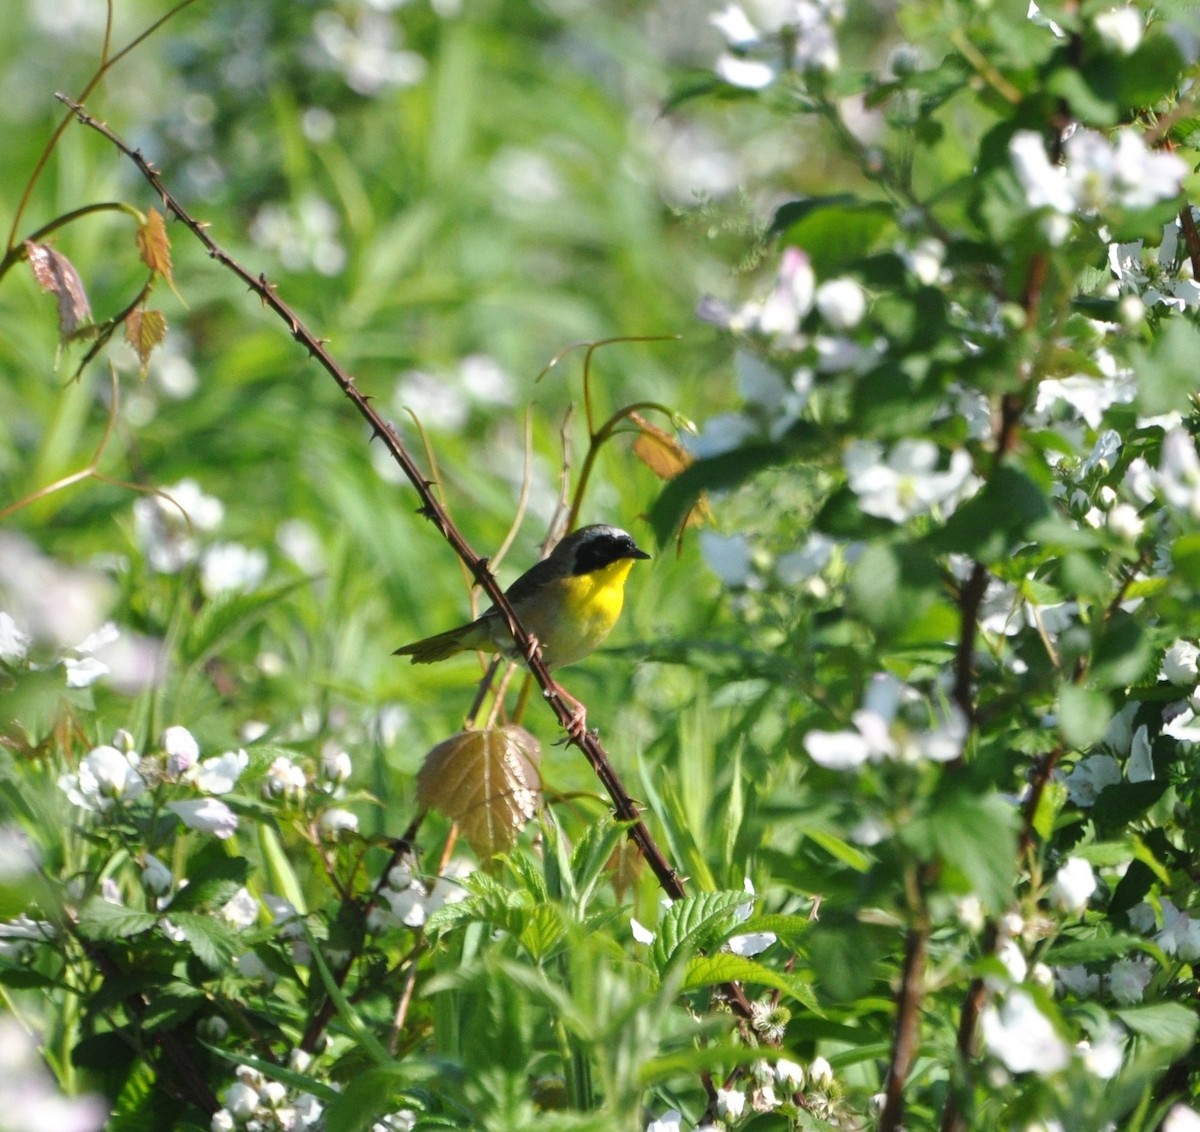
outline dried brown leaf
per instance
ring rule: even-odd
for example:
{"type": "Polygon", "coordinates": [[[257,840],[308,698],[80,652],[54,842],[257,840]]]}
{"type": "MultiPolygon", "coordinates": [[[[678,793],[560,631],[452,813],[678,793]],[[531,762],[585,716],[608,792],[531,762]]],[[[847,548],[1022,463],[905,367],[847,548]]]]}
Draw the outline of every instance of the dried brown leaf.
{"type": "Polygon", "coordinates": [[[141,259],[151,271],[162,276],[173,287],[170,245],[163,216],[156,209],[150,209],[144,223],[137,226],[136,241],[141,259]]]}
{"type": "Polygon", "coordinates": [[[138,308],[129,313],[125,320],[125,338],[138,355],[143,378],[146,373],[150,357],[154,349],[164,341],[167,328],[166,318],[161,311],[138,308]]]}
{"type": "Polygon", "coordinates": [[[629,418],[638,426],[639,434],[632,446],[634,454],[656,475],[665,480],[673,479],[694,462],[694,458],[679,442],[675,436],[650,422],[634,412],[629,418]]]}
{"type": "Polygon", "coordinates": [[[69,259],[56,249],[47,245],[26,241],[25,246],[28,261],[36,281],[43,290],[54,295],[57,300],[60,336],[65,342],[92,321],[92,312],[81,277],[69,259]]]}
{"type": "Polygon", "coordinates": [[[537,740],[523,728],[512,726],[463,731],[438,744],[428,753],[417,776],[417,805],[436,809],[459,824],[465,837],[482,858],[510,847],[529,820],[536,814],[541,798],[540,762],[541,748],[537,740]]]}

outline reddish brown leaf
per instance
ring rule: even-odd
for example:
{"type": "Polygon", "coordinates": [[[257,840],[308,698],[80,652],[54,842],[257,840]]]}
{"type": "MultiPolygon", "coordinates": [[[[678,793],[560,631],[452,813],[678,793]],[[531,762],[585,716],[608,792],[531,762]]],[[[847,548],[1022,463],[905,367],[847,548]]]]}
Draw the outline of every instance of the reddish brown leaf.
{"type": "Polygon", "coordinates": [[[142,376],[145,376],[151,354],[165,339],[167,325],[165,317],[161,311],[136,308],[125,318],[125,338],[138,355],[142,376]]]}
{"type": "Polygon", "coordinates": [[[463,731],[438,744],[427,755],[417,776],[417,803],[423,808],[435,808],[459,824],[466,839],[482,858],[510,847],[529,820],[536,814],[541,798],[540,764],[541,748],[537,740],[521,727],[513,726],[463,731]]]}
{"type": "Polygon", "coordinates": [[[694,458],[679,442],[674,435],[651,423],[636,413],[632,413],[629,418],[638,426],[639,434],[633,445],[634,454],[656,475],[665,480],[673,479],[694,462],[694,458]]]}
{"type": "Polygon", "coordinates": [[[90,304],[79,273],[67,257],[50,246],[26,240],[25,245],[28,260],[36,281],[43,290],[55,296],[58,307],[60,337],[65,341],[75,334],[92,319],[90,304]]]}
{"type": "Polygon", "coordinates": [[[170,244],[163,216],[154,209],[150,209],[145,222],[138,227],[136,235],[137,246],[142,260],[151,271],[164,277],[173,286],[170,244]]]}

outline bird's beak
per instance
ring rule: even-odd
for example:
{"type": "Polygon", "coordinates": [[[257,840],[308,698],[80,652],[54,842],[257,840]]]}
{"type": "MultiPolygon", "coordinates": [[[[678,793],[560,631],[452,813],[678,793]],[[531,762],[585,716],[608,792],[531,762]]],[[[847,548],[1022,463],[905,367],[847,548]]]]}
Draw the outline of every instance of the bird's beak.
{"type": "Polygon", "coordinates": [[[653,557],[635,546],[634,550],[629,553],[628,557],[635,559],[649,560],[653,557]]]}

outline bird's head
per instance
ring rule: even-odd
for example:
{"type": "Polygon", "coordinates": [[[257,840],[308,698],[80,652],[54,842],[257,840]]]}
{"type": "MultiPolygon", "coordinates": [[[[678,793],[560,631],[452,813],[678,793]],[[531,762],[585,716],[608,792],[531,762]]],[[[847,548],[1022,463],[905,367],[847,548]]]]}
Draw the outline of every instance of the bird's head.
{"type": "Polygon", "coordinates": [[[649,559],[651,556],[639,548],[632,537],[622,529],[603,524],[597,524],[581,528],[565,537],[553,550],[551,557],[560,560],[566,567],[569,575],[582,575],[592,573],[623,559],[649,559]]]}

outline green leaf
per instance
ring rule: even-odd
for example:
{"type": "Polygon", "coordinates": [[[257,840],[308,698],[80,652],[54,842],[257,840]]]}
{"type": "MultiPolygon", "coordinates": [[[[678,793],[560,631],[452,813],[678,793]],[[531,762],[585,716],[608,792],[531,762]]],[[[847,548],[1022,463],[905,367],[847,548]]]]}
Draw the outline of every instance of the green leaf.
{"type": "Polygon", "coordinates": [[[957,509],[942,529],[931,536],[931,544],[939,551],[966,554],[986,564],[1007,558],[1018,544],[1030,541],[1032,526],[1050,517],[1051,511],[1045,493],[1027,474],[1012,465],[1003,465],[980,492],[957,509]]]}
{"type": "Polygon", "coordinates": [[[402,1106],[402,1093],[405,1086],[411,1079],[411,1075],[401,1064],[372,1067],[355,1074],[348,1082],[339,1097],[330,1103],[324,1114],[324,1126],[327,1132],[361,1132],[388,1113],[402,1106]]]}
{"type": "Polygon", "coordinates": [[[712,946],[722,939],[730,927],[734,910],[751,899],[743,892],[724,891],[699,894],[676,901],[665,912],[659,922],[651,950],[651,959],[657,973],[662,976],[671,964],[682,955],[691,955],[698,951],[712,946]]]}
{"type": "Polygon", "coordinates": [[[208,914],[192,912],[177,912],[171,910],[167,913],[172,924],[181,932],[196,958],[212,971],[220,971],[231,963],[236,949],[236,940],[231,929],[208,914]]]}
{"type": "Polygon", "coordinates": [[[189,883],[177,892],[171,902],[169,910],[172,914],[182,911],[194,911],[216,907],[228,901],[246,881],[251,871],[250,862],[243,858],[230,855],[223,842],[211,838],[189,860],[186,871],[189,883]]]}
{"type": "Polygon", "coordinates": [[[1188,1049],[1195,1040],[1199,1021],[1194,1010],[1177,1003],[1160,1003],[1113,1010],[1114,1016],[1133,1032],[1156,1045],[1175,1050],[1188,1049]]]}
{"type": "Polygon", "coordinates": [[[1200,533],[1191,532],[1178,536],[1171,545],[1170,556],[1172,576],[1183,582],[1195,590],[1200,589],[1200,533]]]}
{"type": "Polygon", "coordinates": [[[112,903],[100,897],[93,897],[85,904],[80,913],[78,925],[79,932],[84,938],[99,941],[123,939],[135,936],[154,928],[159,918],[157,914],[139,911],[112,903]]]}
{"type": "Polygon", "coordinates": [[[934,558],[924,545],[874,543],[867,546],[855,563],[850,576],[849,589],[851,608],[860,615],[874,628],[884,631],[896,631],[921,615],[938,596],[941,588],[941,575],[934,558]]]}
{"type": "Polygon", "coordinates": [[[749,446],[697,461],[666,485],[650,510],[648,518],[659,546],[664,546],[672,540],[680,524],[702,493],[707,491],[728,490],[740,485],[767,468],[785,461],[791,453],[783,445],[764,445],[749,446]]]}
{"type": "Polygon", "coordinates": [[[997,912],[1008,906],[1013,897],[1018,816],[1013,806],[997,795],[974,795],[958,788],[932,799],[928,812],[901,829],[898,837],[925,861],[939,860],[950,872],[959,872],[971,889],[991,912],[997,912]]]}
{"type": "Polygon", "coordinates": [[[680,989],[686,991],[733,982],[738,982],[770,987],[790,996],[809,1010],[818,1014],[822,1013],[811,986],[796,976],[784,974],[750,958],[726,952],[720,952],[712,955],[694,956],[688,961],[684,981],[680,989]]]}
{"type": "Polygon", "coordinates": [[[246,594],[233,592],[211,598],[204,604],[191,622],[183,646],[184,655],[194,662],[204,658],[235,637],[244,633],[286,595],[307,584],[307,581],[296,581],[246,594]]]}
{"type": "Polygon", "coordinates": [[[149,1006],[140,1019],[141,1026],[148,1031],[174,1028],[193,1014],[207,1002],[207,996],[202,990],[182,982],[174,982],[155,991],[149,998],[149,1006]]]}
{"type": "Polygon", "coordinates": [[[883,235],[892,225],[892,206],[881,202],[865,201],[847,193],[828,196],[799,198],[780,207],[773,219],[768,236],[779,236],[783,244],[804,249],[818,278],[825,279],[843,272],[875,248],[883,235]]]}
{"type": "Polygon", "coordinates": [[[1138,377],[1137,407],[1140,413],[1150,417],[1175,411],[1188,412],[1196,386],[1196,365],[1200,352],[1200,331],[1191,323],[1181,318],[1168,318],[1162,330],[1149,349],[1135,351],[1132,366],[1138,377]]]}
{"type": "Polygon", "coordinates": [[[1095,963],[1125,957],[1133,952],[1154,949],[1144,938],[1128,934],[1114,933],[1113,935],[1088,939],[1067,940],[1056,943],[1047,953],[1047,962],[1063,965],[1095,963]]]}
{"type": "Polygon", "coordinates": [[[1096,690],[1071,684],[1064,684],[1060,690],[1058,700],[1058,728],[1066,743],[1075,749],[1084,750],[1099,742],[1104,736],[1112,716],[1112,708],[1107,696],[1096,690]]]}
{"type": "Polygon", "coordinates": [[[1104,625],[1093,650],[1089,674],[1092,681],[1101,688],[1112,688],[1137,684],[1150,674],[1157,658],[1153,644],[1138,622],[1131,614],[1118,609],[1104,625]]]}

